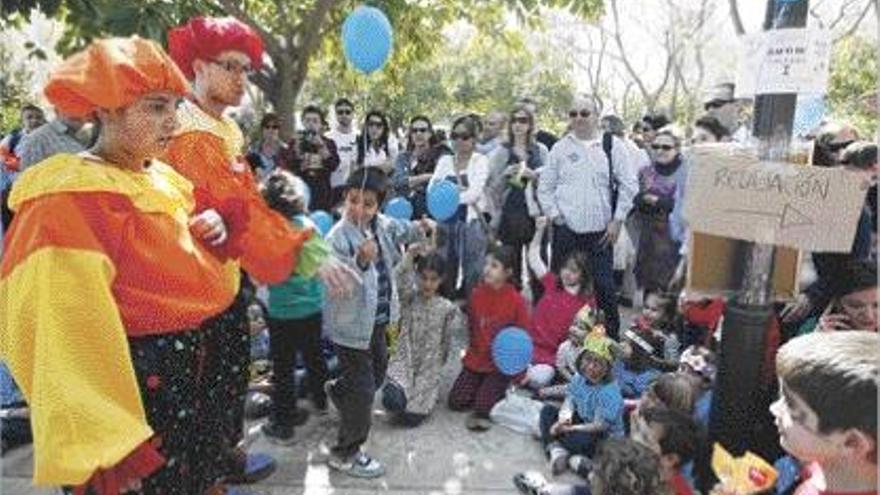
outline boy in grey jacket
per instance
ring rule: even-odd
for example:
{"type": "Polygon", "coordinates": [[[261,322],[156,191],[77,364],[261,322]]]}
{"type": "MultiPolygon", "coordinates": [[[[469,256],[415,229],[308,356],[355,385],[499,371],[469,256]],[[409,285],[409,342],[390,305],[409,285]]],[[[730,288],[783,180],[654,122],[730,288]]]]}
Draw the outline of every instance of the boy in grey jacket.
{"type": "Polygon", "coordinates": [[[338,257],[362,275],[363,283],[347,298],[328,299],[324,311],[325,328],[337,354],[339,379],[327,382],[325,390],[339,412],[341,421],[336,444],[332,449],[328,464],[333,468],[355,477],[373,478],[384,475],[384,466],[360,450],[370,431],[373,396],[385,377],[388,359],[386,328],[399,318],[398,299],[392,269],[401,259],[400,245],[423,240],[425,233],[433,232],[435,225],[431,220],[402,222],[378,213],[388,188],[388,178],[376,168],[361,168],[350,175],[344,199],[343,217],[329,232],[327,240],[338,257]]]}

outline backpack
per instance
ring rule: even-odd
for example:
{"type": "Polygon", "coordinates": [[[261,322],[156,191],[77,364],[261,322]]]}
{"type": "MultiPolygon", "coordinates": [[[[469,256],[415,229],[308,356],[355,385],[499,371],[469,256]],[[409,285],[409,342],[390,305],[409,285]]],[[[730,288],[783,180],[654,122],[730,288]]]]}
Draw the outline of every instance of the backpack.
{"type": "Polygon", "coordinates": [[[607,159],[609,176],[611,199],[612,218],[616,212],[619,190],[619,185],[613,171],[612,160],[613,133],[605,132],[602,137],[602,147],[607,159]]]}

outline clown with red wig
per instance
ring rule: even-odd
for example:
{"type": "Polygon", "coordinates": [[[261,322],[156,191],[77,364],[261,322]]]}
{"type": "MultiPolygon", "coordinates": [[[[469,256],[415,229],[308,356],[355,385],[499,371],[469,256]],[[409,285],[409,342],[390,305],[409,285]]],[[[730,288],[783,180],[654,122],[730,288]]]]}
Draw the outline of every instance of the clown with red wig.
{"type": "Polygon", "coordinates": [[[211,402],[216,409],[203,420],[205,438],[213,437],[218,442],[208,454],[215,457],[222,477],[227,483],[251,483],[268,476],[274,469],[274,461],[266,455],[246,455],[241,447],[250,355],[248,327],[246,320],[247,295],[250,283],[242,271],[260,283],[281,283],[295,271],[304,277],[319,276],[332,294],[342,292],[356,276],[331,256],[325,243],[310,230],[295,230],[287,219],[268,207],[260,195],[250,168],[241,156],[245,146],[243,135],[237,125],[224,111],[241,103],[249,73],[262,67],[263,42],[252,28],[233,18],[214,18],[198,17],[169,32],[169,52],[183,73],[192,81],[193,91],[178,109],[180,124],[165,157],[173,167],[193,183],[200,201],[220,212],[227,224],[230,236],[222,251],[226,258],[227,281],[239,296],[222,315],[204,325],[207,352],[205,373],[218,378],[211,402]]]}

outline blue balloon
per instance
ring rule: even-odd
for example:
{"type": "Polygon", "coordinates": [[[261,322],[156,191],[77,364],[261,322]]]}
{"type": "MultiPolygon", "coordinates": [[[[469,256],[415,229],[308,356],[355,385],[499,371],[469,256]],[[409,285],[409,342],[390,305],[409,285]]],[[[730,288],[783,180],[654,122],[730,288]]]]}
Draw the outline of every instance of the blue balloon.
{"type": "Polygon", "coordinates": [[[397,197],[390,200],[386,205],[384,211],[386,215],[399,220],[407,221],[412,219],[413,211],[413,206],[408,200],[402,197],[397,197]]]}
{"type": "Polygon", "coordinates": [[[504,329],[495,336],[492,345],[492,352],[493,360],[497,369],[502,373],[509,376],[515,375],[523,372],[531,361],[533,349],[533,343],[531,338],[527,332],[520,328],[511,326],[504,329]]]}
{"type": "Polygon", "coordinates": [[[334,220],[331,214],[325,211],[321,210],[317,210],[310,214],[310,218],[317,226],[322,235],[326,236],[334,224],[334,220]]]}
{"type": "Polygon", "coordinates": [[[444,221],[452,217],[457,211],[459,206],[460,200],[458,188],[455,184],[444,180],[429,187],[427,193],[427,204],[428,210],[432,217],[439,221],[444,221]]]}
{"type": "Polygon", "coordinates": [[[344,53],[348,61],[357,69],[368,74],[382,68],[390,56],[393,40],[392,26],[382,10],[362,5],[356,8],[345,20],[342,27],[342,37],[344,53]]]}

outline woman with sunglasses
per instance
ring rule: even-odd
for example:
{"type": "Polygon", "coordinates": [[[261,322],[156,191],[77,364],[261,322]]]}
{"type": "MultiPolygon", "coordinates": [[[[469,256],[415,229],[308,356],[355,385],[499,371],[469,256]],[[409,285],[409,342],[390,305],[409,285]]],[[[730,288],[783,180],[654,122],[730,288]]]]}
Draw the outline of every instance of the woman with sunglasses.
{"type": "Polygon", "coordinates": [[[499,210],[493,218],[493,228],[497,229],[499,241],[512,247],[516,256],[514,275],[516,281],[521,281],[522,252],[535,234],[535,219],[541,212],[535,194],[535,184],[539,170],[546,162],[549,151],[546,147],[535,140],[535,126],[534,117],[526,107],[518,106],[511,112],[508,121],[506,142],[500,145],[490,157],[490,171],[489,194],[493,203],[499,210]]]}
{"type": "Polygon", "coordinates": [[[390,176],[393,171],[393,165],[398,153],[398,142],[391,136],[389,121],[385,114],[380,110],[372,110],[367,113],[361,135],[357,138],[357,167],[378,167],[390,176]]]}
{"type": "Polygon", "coordinates": [[[428,116],[420,115],[411,119],[409,126],[408,138],[406,150],[402,152],[397,156],[392,177],[392,184],[396,195],[407,198],[413,206],[414,218],[419,218],[427,214],[426,199],[426,190],[440,157],[448,152],[444,147],[439,146],[433,130],[433,126],[428,116]]]}
{"type": "Polygon", "coordinates": [[[487,157],[475,151],[478,126],[475,120],[469,116],[462,116],[454,121],[450,135],[454,146],[454,154],[441,157],[430,181],[429,186],[444,180],[452,182],[458,186],[460,193],[460,205],[456,214],[438,226],[444,234],[444,247],[447,264],[447,273],[444,279],[443,292],[445,297],[452,299],[461,294],[467,300],[471,290],[480,279],[487,244],[488,222],[485,215],[490,205],[486,192],[486,188],[489,176],[489,165],[487,157]],[[457,294],[460,289],[463,293],[457,294]]]}
{"type": "Polygon", "coordinates": [[[259,180],[276,168],[289,169],[287,157],[288,147],[280,138],[280,120],[277,114],[270,112],[265,114],[260,123],[260,138],[250,146],[248,155],[249,161],[257,163],[257,167],[254,171],[259,180]]]}
{"type": "Polygon", "coordinates": [[[665,290],[680,260],[680,244],[672,238],[669,226],[669,217],[675,205],[676,190],[681,186],[685,172],[682,162],[679,138],[669,131],[659,131],[651,145],[652,165],[639,171],[639,192],[634,199],[635,220],[640,230],[636,259],[635,275],[638,287],[648,292],[665,290]]]}

